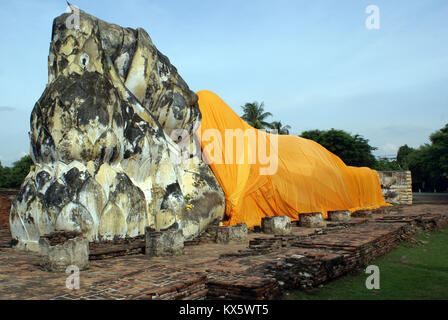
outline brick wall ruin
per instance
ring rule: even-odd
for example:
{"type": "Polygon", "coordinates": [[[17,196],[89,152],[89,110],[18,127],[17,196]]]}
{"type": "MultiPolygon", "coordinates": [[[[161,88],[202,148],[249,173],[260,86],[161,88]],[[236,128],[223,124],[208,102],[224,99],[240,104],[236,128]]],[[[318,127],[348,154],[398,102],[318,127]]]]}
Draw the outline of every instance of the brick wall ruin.
{"type": "Polygon", "coordinates": [[[11,205],[12,199],[17,195],[18,191],[19,190],[5,189],[0,189],[0,229],[9,229],[9,220],[11,205]]]}
{"type": "Polygon", "coordinates": [[[382,192],[385,198],[386,202],[393,204],[412,204],[412,184],[411,171],[378,171],[382,192]]]}

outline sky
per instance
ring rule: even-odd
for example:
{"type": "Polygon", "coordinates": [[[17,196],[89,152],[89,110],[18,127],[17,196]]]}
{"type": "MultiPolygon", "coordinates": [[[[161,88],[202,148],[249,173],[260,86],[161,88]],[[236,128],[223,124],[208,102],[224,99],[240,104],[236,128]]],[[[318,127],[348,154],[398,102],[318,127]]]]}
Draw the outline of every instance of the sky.
{"type": "MultiPolygon", "coordinates": [[[[270,121],[278,120],[292,127],[291,134],[299,134],[306,130],[335,128],[362,135],[376,148],[375,156],[395,156],[398,148],[405,144],[415,147],[429,142],[428,136],[448,123],[448,1],[444,0],[338,0],[298,0],[292,1],[274,0],[206,0],[170,1],[131,0],[121,1],[71,0],[72,4],[101,19],[124,27],[141,28],[146,30],[159,50],[167,56],[193,91],[210,90],[216,93],[240,115],[242,105],[248,102],[264,102],[266,110],[274,114],[270,121]],[[374,13],[365,11],[369,5],[375,5],[379,11],[379,29],[366,28],[366,20],[374,13]]],[[[1,49],[0,54],[0,162],[6,167],[30,151],[29,133],[31,111],[45,89],[48,79],[47,64],[53,19],[66,11],[67,5],[64,0],[0,0],[1,49]]]]}

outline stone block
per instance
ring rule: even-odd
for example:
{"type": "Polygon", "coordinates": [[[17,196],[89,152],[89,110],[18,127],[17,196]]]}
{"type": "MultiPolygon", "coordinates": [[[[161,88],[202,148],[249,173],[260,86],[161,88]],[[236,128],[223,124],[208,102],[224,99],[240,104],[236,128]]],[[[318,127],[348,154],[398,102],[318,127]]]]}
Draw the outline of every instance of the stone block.
{"type": "Polygon", "coordinates": [[[89,263],[89,240],[81,236],[77,236],[73,238],[69,238],[64,241],[60,241],[57,243],[52,243],[52,238],[44,236],[39,238],[39,251],[42,256],[41,265],[45,270],[55,272],[65,272],[68,266],[75,266],[81,270],[86,268],[89,263]]]}
{"type": "Polygon", "coordinates": [[[318,212],[315,212],[311,213],[304,213],[299,215],[299,226],[303,227],[314,228],[321,228],[326,226],[326,223],[323,218],[322,213],[318,212]]]}
{"type": "Polygon", "coordinates": [[[232,226],[220,226],[217,231],[217,235],[216,242],[223,244],[233,244],[246,243],[248,240],[248,234],[247,225],[244,223],[232,226]]]}
{"type": "Polygon", "coordinates": [[[410,171],[378,171],[378,174],[382,190],[382,192],[386,202],[393,204],[412,204],[412,177],[410,171]]]}
{"type": "Polygon", "coordinates": [[[266,217],[262,219],[262,228],[264,233],[270,234],[283,235],[287,235],[291,233],[291,221],[289,217],[287,216],[275,216],[271,217],[266,217]]]}
{"type": "Polygon", "coordinates": [[[344,222],[349,221],[351,217],[351,213],[348,211],[329,211],[328,214],[328,218],[330,221],[337,222],[344,222]]]}
{"type": "Polygon", "coordinates": [[[145,235],[146,246],[145,244],[145,254],[151,256],[169,256],[184,255],[184,238],[183,234],[181,230],[175,230],[155,231],[147,226],[146,230],[145,235]]]}

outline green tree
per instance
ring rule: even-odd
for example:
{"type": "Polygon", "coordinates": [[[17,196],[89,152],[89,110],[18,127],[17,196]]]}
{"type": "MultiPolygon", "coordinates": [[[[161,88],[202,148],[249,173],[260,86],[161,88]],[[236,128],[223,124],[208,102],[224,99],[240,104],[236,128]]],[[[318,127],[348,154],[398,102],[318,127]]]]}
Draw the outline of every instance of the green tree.
{"type": "Polygon", "coordinates": [[[380,171],[399,171],[403,170],[399,163],[395,160],[390,160],[386,158],[379,158],[373,167],[373,169],[380,171]]]}
{"type": "Polygon", "coordinates": [[[448,174],[448,124],[446,124],[445,127],[430,135],[430,140],[432,143],[432,150],[433,156],[436,160],[438,162],[438,166],[442,175],[446,177],[448,174]]]}
{"type": "Polygon", "coordinates": [[[247,122],[248,124],[257,129],[264,129],[271,128],[271,124],[265,119],[273,115],[269,112],[265,112],[264,107],[264,102],[260,104],[256,101],[252,103],[247,103],[241,107],[243,110],[243,114],[241,118],[247,122]]]}
{"type": "Polygon", "coordinates": [[[282,121],[274,121],[270,123],[271,129],[276,130],[279,135],[288,135],[291,128],[289,125],[284,125],[280,122],[282,121]]]}
{"type": "Polygon", "coordinates": [[[397,161],[400,166],[403,170],[407,170],[409,168],[408,163],[408,158],[409,154],[416,150],[410,147],[407,144],[400,147],[397,153],[397,161]]]}
{"type": "Polygon", "coordinates": [[[433,190],[435,186],[437,178],[439,174],[437,166],[438,165],[432,151],[431,145],[425,144],[409,154],[407,157],[407,161],[409,169],[412,173],[412,179],[414,184],[420,184],[423,190],[433,190]]]}
{"type": "Polygon", "coordinates": [[[418,185],[418,189],[429,191],[437,190],[438,191],[445,191],[448,187],[448,123],[445,127],[437,131],[430,135],[430,144],[426,144],[416,149],[402,147],[399,150],[397,157],[399,161],[407,165],[407,166],[412,173],[413,184],[418,185]]]}
{"type": "Polygon", "coordinates": [[[341,158],[345,164],[353,166],[360,166],[373,167],[376,162],[375,158],[371,152],[377,149],[369,145],[368,140],[357,134],[356,135],[352,135],[342,130],[331,129],[327,131],[313,130],[302,132],[301,137],[316,141],[318,143],[341,158]]]}
{"type": "Polygon", "coordinates": [[[30,170],[30,168],[33,163],[30,156],[28,155],[23,157],[19,160],[13,163],[13,167],[0,167],[0,187],[7,188],[12,188],[16,189],[20,187],[30,170]]]}
{"type": "Polygon", "coordinates": [[[11,168],[6,167],[2,167],[0,163],[0,188],[8,188],[8,187],[10,183],[10,170],[11,168]]]}
{"type": "Polygon", "coordinates": [[[4,187],[3,186],[5,179],[5,171],[3,167],[2,166],[1,161],[0,164],[0,187],[4,187]]]}

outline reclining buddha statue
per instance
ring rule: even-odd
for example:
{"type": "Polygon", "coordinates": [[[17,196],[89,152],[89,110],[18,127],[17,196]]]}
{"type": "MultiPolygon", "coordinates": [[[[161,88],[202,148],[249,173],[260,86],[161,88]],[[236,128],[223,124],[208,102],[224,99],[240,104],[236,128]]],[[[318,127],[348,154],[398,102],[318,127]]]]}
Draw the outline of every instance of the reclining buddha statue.
{"type": "Polygon", "coordinates": [[[66,13],[54,19],[48,64],[49,78],[45,91],[35,105],[31,115],[31,157],[34,164],[12,205],[10,220],[11,232],[20,247],[37,251],[39,236],[56,230],[79,231],[91,241],[111,240],[144,234],[146,226],[159,230],[170,228],[181,229],[186,240],[200,234],[210,223],[223,219],[225,205],[224,194],[209,166],[193,153],[186,157],[179,145],[190,145],[194,149],[196,144],[193,133],[201,119],[196,94],[191,91],[167,57],[158,51],[148,34],[142,29],[135,30],[107,23],[71,6],[73,13],[66,13]],[[69,24],[71,14],[77,13],[77,25],[69,24]]]}

